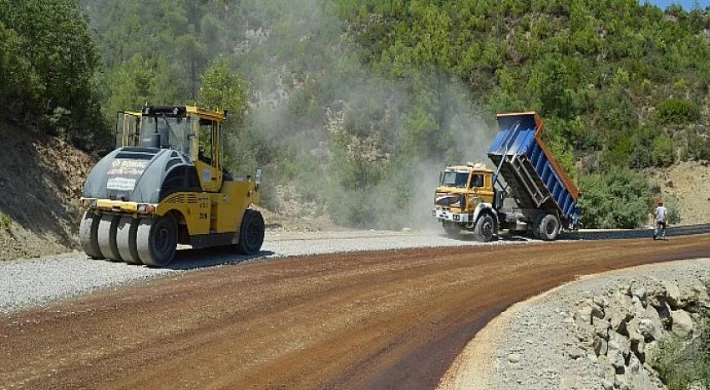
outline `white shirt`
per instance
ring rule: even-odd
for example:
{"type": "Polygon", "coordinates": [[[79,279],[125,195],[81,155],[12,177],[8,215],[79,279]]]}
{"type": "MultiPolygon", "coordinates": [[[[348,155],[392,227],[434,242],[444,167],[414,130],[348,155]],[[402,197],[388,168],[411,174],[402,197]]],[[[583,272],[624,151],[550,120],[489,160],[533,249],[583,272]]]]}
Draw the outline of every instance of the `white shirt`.
{"type": "Polygon", "coordinates": [[[662,206],[658,206],[656,209],[655,213],[655,217],[657,222],[664,222],[666,221],[667,211],[666,207],[662,206]]]}

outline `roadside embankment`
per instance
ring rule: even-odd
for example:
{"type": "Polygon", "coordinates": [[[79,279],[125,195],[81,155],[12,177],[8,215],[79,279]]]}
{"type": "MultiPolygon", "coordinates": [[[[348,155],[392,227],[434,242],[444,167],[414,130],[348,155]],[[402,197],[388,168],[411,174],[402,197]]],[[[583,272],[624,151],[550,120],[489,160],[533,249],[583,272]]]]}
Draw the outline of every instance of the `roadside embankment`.
{"type": "Polygon", "coordinates": [[[704,308],[710,308],[710,259],[703,259],[650,265],[585,277],[513,306],[492,321],[478,333],[452,365],[440,384],[440,389],[575,389],[666,389],[651,365],[663,341],[672,337],[687,341],[698,335],[699,312],[704,308]]]}
{"type": "Polygon", "coordinates": [[[48,136],[17,128],[12,128],[0,123],[0,132],[3,138],[3,150],[0,154],[0,260],[44,256],[64,253],[78,247],[78,239],[76,234],[81,215],[78,201],[81,193],[84,180],[95,161],[90,155],[77,149],[67,142],[48,136]]]}

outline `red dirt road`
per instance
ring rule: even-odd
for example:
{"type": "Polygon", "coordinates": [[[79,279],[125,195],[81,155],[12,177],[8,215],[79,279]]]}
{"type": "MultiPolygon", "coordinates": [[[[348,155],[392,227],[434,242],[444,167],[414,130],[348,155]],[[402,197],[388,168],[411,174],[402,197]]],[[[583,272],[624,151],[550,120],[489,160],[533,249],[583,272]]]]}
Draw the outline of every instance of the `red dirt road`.
{"type": "Polygon", "coordinates": [[[462,348],[487,321],[513,303],[571,280],[576,276],[653,262],[710,256],[710,235],[678,237],[664,243],[645,240],[609,241],[408,250],[315,256],[264,261],[207,269],[65,301],[49,307],[0,316],[0,388],[87,388],[118,389],[205,388],[245,389],[249,388],[432,389],[462,348]]]}

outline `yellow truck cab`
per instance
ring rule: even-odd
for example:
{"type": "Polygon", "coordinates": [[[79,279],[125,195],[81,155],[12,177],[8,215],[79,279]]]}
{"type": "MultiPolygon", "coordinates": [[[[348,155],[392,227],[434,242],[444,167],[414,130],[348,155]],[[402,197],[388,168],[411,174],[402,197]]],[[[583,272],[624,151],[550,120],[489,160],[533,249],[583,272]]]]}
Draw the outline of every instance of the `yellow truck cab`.
{"type": "MultiPolygon", "coordinates": [[[[493,185],[493,171],[487,168],[485,164],[469,162],[465,165],[452,165],[447,167],[441,172],[439,182],[435,195],[435,204],[432,215],[442,221],[445,231],[450,234],[458,234],[461,229],[461,224],[468,225],[468,229],[475,229],[475,223],[480,212],[491,208],[494,202],[495,192],[493,185]]],[[[481,226],[481,229],[490,229],[491,233],[495,230],[495,222],[493,218],[486,220],[487,226],[481,226]]]]}

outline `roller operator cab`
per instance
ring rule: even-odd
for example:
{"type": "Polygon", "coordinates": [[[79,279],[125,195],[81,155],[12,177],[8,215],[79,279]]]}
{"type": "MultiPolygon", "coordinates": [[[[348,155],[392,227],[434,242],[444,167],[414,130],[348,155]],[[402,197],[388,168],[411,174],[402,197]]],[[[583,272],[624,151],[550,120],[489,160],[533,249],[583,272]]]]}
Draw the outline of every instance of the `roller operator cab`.
{"type": "Polygon", "coordinates": [[[116,113],[115,144],[115,148],[119,148],[125,146],[136,146],[140,145],[140,125],[141,113],[139,112],[124,111],[116,113]]]}
{"type": "Polygon", "coordinates": [[[490,241],[498,231],[504,229],[519,234],[527,234],[545,240],[554,240],[563,229],[574,230],[578,228],[580,212],[577,202],[581,193],[549,151],[542,139],[542,121],[536,112],[498,114],[499,132],[488,150],[488,156],[493,165],[491,170],[481,163],[447,166],[441,174],[440,181],[435,193],[435,204],[431,214],[438,220],[449,235],[457,235],[463,229],[472,231],[480,241],[490,241]]]}
{"type": "Polygon", "coordinates": [[[123,128],[130,136],[130,126],[117,124],[117,148],[98,162],[85,182],[81,203],[85,211],[80,227],[80,242],[87,255],[95,259],[104,259],[160,267],[170,264],[175,255],[177,244],[191,245],[194,249],[215,246],[231,246],[243,254],[259,253],[264,237],[264,222],[260,213],[251,207],[260,200],[259,186],[261,179],[261,170],[257,170],[255,177],[232,175],[223,168],[223,142],[222,125],[227,112],[210,111],[190,106],[144,106],[137,121],[135,116],[119,114],[119,119],[132,121],[140,126],[134,144],[124,136],[123,128]]]}

